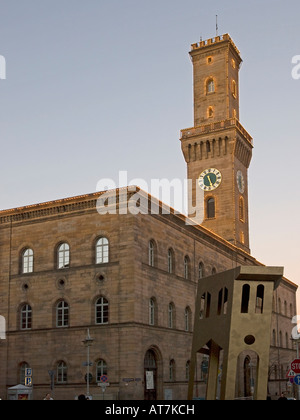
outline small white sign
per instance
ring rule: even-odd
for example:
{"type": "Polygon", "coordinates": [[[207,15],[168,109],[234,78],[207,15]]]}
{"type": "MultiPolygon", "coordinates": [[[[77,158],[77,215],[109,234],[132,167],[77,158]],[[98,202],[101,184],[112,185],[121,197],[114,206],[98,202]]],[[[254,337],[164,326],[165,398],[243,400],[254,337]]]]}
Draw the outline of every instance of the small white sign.
{"type": "Polygon", "coordinates": [[[146,371],[146,389],[149,390],[153,390],[154,388],[154,375],[153,371],[146,371]]]}

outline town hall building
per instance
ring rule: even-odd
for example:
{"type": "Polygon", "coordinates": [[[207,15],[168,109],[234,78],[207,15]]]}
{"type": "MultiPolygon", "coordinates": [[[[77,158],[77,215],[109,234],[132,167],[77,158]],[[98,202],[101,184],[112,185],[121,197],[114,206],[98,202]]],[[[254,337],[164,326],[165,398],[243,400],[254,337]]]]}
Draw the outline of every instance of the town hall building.
{"type": "MultiPolygon", "coordinates": [[[[241,62],[240,53],[229,34],[193,44],[190,54],[194,72],[194,126],[181,131],[180,143],[187,168],[187,177],[192,181],[191,208],[197,207],[197,197],[202,197],[203,219],[201,224],[195,223],[192,209],[187,217],[172,211],[165,215],[165,205],[137,187],[101,192],[13,209],[0,211],[0,315],[6,319],[6,340],[0,340],[0,397],[5,400],[8,388],[20,384],[25,385],[27,368],[32,370],[33,399],[42,399],[48,391],[57,399],[72,399],[86,391],[88,382],[90,394],[95,398],[128,400],[187,399],[190,363],[197,288],[199,279],[241,266],[263,266],[250,252],[248,203],[248,173],[254,142],[239,120],[239,73],[241,62]],[[116,212],[99,212],[99,198],[105,194],[105,198],[116,197],[116,212]],[[140,198],[140,212],[117,211],[130,203],[133,195],[140,198]],[[110,382],[104,394],[99,386],[104,377],[110,382]],[[87,370],[87,330],[90,338],[89,349],[90,365],[87,370]],[[152,212],[154,202],[158,211],[152,212]]],[[[296,313],[296,284],[283,277],[273,297],[273,310],[271,338],[269,376],[269,392],[273,397],[287,390],[286,372],[296,353],[291,338],[291,319],[296,313]]],[[[243,354],[239,364],[236,398],[251,397],[253,372],[256,361],[251,352],[243,354]]],[[[196,368],[194,397],[205,396],[208,361],[206,355],[199,355],[196,368]]]]}

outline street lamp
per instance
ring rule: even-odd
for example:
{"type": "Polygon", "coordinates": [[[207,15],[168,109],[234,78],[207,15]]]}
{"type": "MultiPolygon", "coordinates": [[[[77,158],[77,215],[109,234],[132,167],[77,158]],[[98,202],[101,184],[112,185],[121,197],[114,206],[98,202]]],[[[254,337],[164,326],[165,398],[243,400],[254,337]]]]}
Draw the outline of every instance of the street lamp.
{"type": "Polygon", "coordinates": [[[86,346],[87,350],[87,364],[86,362],[87,370],[87,390],[86,392],[88,397],[90,394],[89,388],[90,382],[90,374],[89,370],[90,366],[90,348],[94,341],[94,340],[90,335],[89,328],[87,331],[87,337],[82,341],[85,346],[86,346]]]}

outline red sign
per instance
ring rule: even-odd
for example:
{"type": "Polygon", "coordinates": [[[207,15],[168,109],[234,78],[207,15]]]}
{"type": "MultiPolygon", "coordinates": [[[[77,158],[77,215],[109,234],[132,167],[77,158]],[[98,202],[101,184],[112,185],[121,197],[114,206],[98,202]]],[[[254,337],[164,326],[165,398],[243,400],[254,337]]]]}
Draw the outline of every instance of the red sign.
{"type": "Polygon", "coordinates": [[[295,359],[291,364],[291,369],[294,373],[299,374],[300,374],[300,359],[295,359]]]}

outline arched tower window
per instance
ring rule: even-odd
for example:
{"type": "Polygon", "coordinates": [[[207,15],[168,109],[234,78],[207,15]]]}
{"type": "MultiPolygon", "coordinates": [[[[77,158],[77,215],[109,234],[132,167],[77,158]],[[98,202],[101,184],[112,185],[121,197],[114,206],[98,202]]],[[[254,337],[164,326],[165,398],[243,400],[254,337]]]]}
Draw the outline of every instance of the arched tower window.
{"type": "Polygon", "coordinates": [[[206,215],[207,219],[211,219],[215,218],[215,199],[212,197],[211,197],[207,199],[206,204],[206,215]]]}
{"type": "Polygon", "coordinates": [[[245,210],[244,199],[245,198],[241,197],[239,199],[239,217],[240,221],[245,222],[245,210]]]}
{"type": "Polygon", "coordinates": [[[209,106],[207,110],[207,118],[213,118],[214,116],[214,110],[212,106],[209,106]]]}
{"type": "Polygon", "coordinates": [[[213,78],[211,78],[207,81],[206,88],[206,92],[207,94],[212,93],[216,92],[215,91],[215,83],[213,78]]]}
{"type": "Polygon", "coordinates": [[[235,99],[237,96],[237,88],[235,80],[232,80],[232,94],[235,99]]]}

